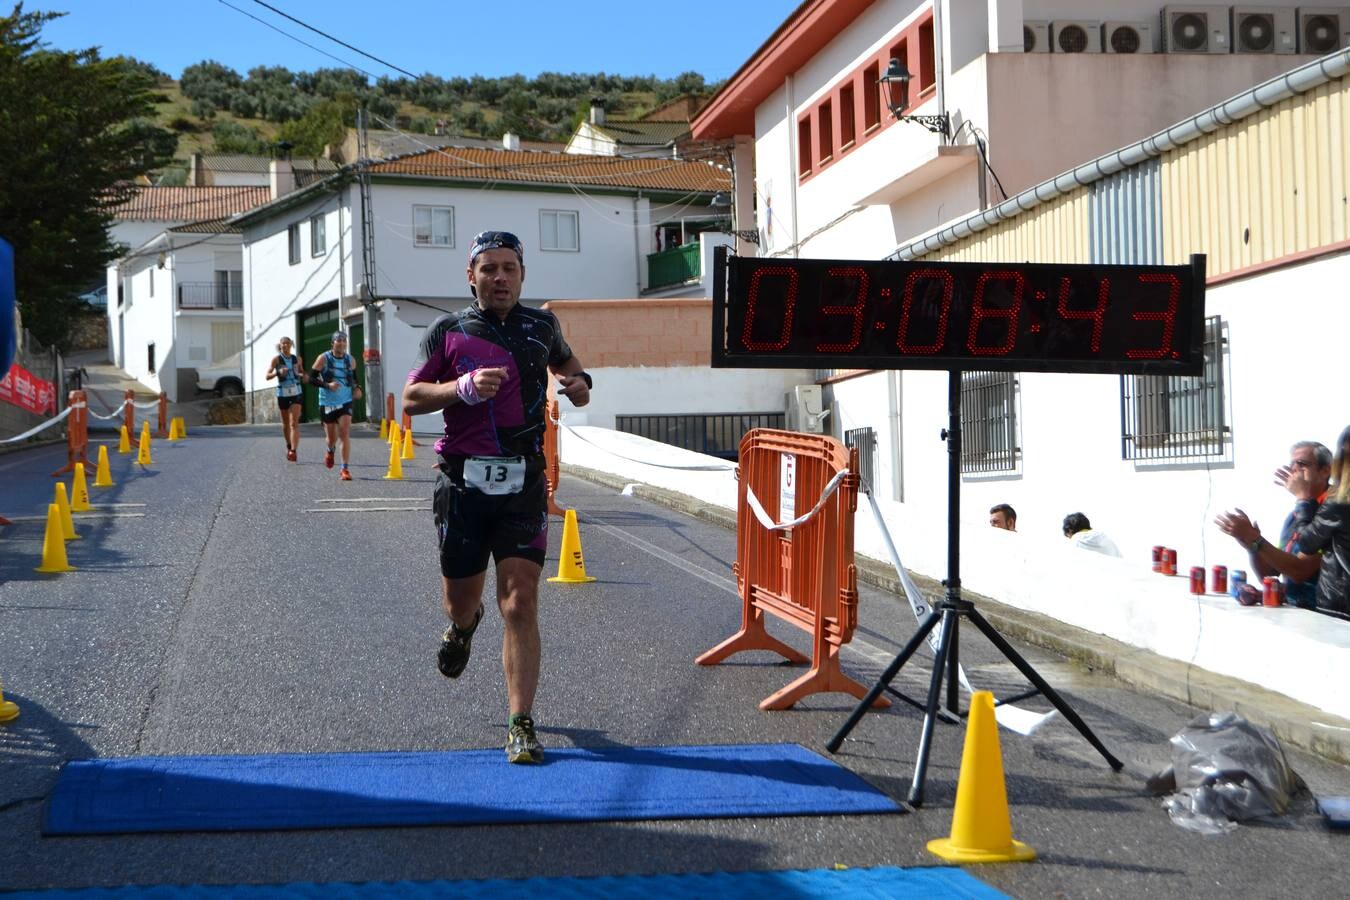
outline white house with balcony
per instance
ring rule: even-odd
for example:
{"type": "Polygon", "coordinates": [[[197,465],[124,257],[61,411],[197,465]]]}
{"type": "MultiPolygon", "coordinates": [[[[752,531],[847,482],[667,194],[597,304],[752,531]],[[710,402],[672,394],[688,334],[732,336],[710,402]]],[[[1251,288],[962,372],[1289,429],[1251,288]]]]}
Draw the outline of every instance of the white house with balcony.
{"type": "Polygon", "coordinates": [[[271,194],[266,186],[235,186],[213,187],[138,187],[129,199],[114,210],[113,240],[127,248],[127,253],[107,269],[109,352],[112,362],[153,391],[164,391],[173,400],[192,399],[195,392],[195,369],[231,356],[243,347],[240,237],[238,231],[222,224],[224,218],[266,201],[271,194]]]}
{"type": "MultiPolygon", "coordinates": [[[[705,216],[716,193],[730,190],[731,181],[724,169],[702,162],[588,156],[476,147],[446,147],[368,164],[368,206],[355,167],[287,194],[231,220],[242,230],[246,390],[255,393],[254,417],[276,415],[264,376],[279,337],[293,336],[308,365],[338,326],[350,331],[353,353],[379,359],[383,382],[377,393],[398,395],[424,328],[438,316],[471,303],[465,276],[467,250],[473,235],[486,228],[513,231],[524,241],[526,273],[522,302],[538,306],[550,300],[711,296],[710,261],[713,247],[730,239],[710,232],[695,236],[674,251],[656,252],[660,235],[690,216],[705,216]]],[[[418,427],[440,428],[430,417],[418,427]]]]}

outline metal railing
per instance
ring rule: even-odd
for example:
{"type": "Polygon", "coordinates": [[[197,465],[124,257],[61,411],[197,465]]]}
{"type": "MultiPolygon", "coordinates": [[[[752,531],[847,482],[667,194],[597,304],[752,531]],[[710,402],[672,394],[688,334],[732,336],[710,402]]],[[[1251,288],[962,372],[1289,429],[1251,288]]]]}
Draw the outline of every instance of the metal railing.
{"type": "Polygon", "coordinates": [[[858,449],[858,474],[864,481],[867,488],[873,491],[875,497],[876,481],[875,459],[876,435],[874,429],[867,427],[863,427],[844,431],[844,443],[846,447],[858,449]]]}
{"type": "Polygon", "coordinates": [[[1010,372],[968,372],[962,374],[960,405],[961,423],[961,472],[976,473],[1016,470],[1020,451],[1016,415],[1016,375],[1010,372]]]}
{"type": "Polygon", "coordinates": [[[696,452],[728,459],[735,459],[738,454],[740,441],[747,432],[755,428],[784,429],[784,413],[735,413],[731,414],[697,414],[675,415],[616,416],[616,430],[636,435],[696,452]]]}
{"type": "Polygon", "coordinates": [[[676,248],[648,255],[648,289],[652,290],[681,283],[701,276],[700,243],[696,240],[676,248]]]}
{"type": "Polygon", "coordinates": [[[177,284],[178,308],[186,310],[242,310],[242,285],[238,283],[190,282],[177,284]]]}
{"type": "Polygon", "coordinates": [[[1225,440],[1229,430],[1225,414],[1223,358],[1226,341],[1220,316],[1206,318],[1203,350],[1205,367],[1201,376],[1121,376],[1122,458],[1129,460],[1170,460],[1222,456],[1225,452],[1225,440]]]}

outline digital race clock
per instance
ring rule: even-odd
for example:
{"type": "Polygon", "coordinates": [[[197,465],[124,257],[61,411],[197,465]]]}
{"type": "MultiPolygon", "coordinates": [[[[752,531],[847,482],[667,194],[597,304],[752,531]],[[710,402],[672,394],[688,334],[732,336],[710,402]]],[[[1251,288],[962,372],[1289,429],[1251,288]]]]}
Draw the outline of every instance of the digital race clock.
{"type": "Polygon", "coordinates": [[[1188,266],[1169,266],[869,261],[733,257],[719,247],[715,259],[712,366],[737,367],[981,370],[1199,375],[1203,371],[1205,258],[1195,254],[1188,266]]]}

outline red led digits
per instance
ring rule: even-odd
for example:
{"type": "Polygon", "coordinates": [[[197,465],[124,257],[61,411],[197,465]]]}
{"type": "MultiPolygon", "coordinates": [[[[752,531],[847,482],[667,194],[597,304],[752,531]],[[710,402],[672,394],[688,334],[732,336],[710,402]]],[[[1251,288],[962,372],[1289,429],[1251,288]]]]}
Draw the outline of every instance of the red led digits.
{"type": "Polygon", "coordinates": [[[849,340],[845,342],[818,342],[815,348],[816,352],[849,352],[855,350],[860,344],[864,310],[868,295],[869,278],[867,272],[859,267],[832,267],[827,270],[828,277],[857,279],[856,301],[850,306],[826,305],[820,308],[821,313],[828,315],[852,315],[853,322],[849,340]]]}
{"type": "Polygon", "coordinates": [[[796,269],[785,266],[766,266],[755,270],[751,278],[747,297],[742,342],[745,348],[752,351],[780,351],[789,344],[799,277],[796,269]],[[779,338],[775,341],[757,341],[752,338],[753,327],[761,279],[765,277],[783,276],[788,279],[787,292],[783,310],[783,315],[779,338]]]}
{"type": "Polygon", "coordinates": [[[981,274],[976,283],[970,323],[966,345],[969,352],[976,356],[999,356],[1008,354],[1015,346],[1018,333],[1017,324],[1021,309],[1025,284],[1025,279],[1021,272],[1014,270],[992,270],[981,274]],[[984,304],[986,284],[995,280],[1010,280],[1012,284],[1012,302],[1010,307],[987,309],[984,304]],[[1006,336],[1002,344],[997,346],[981,346],[977,344],[978,334],[982,323],[987,318],[1007,320],[1006,336]]]}
{"type": "Polygon", "coordinates": [[[1059,295],[1058,310],[1061,317],[1070,320],[1093,320],[1093,329],[1089,349],[1094,353],[1100,352],[1106,308],[1109,300],[1110,288],[1110,278],[1102,278],[1099,285],[1097,306],[1092,310],[1070,310],[1067,305],[1070,292],[1070,279],[1065,277],[1061,279],[1059,295]]]}
{"type": "Polygon", "coordinates": [[[940,352],[945,342],[954,288],[954,279],[951,273],[942,269],[924,268],[910,273],[906,279],[902,300],[902,311],[897,332],[897,347],[904,353],[920,355],[932,355],[940,352]],[[941,281],[941,311],[939,315],[934,342],[926,345],[912,345],[907,342],[913,302],[914,286],[918,281],[941,281]]]}
{"type": "Polygon", "coordinates": [[[1138,275],[1139,282],[1164,284],[1169,285],[1167,307],[1166,311],[1134,312],[1132,318],[1137,321],[1160,321],[1164,322],[1161,346],[1150,349],[1135,348],[1127,350],[1125,356],[1129,359],[1160,359],[1167,358],[1171,352],[1177,311],[1182,286],[1179,277],[1170,273],[1151,273],[1138,275]]]}

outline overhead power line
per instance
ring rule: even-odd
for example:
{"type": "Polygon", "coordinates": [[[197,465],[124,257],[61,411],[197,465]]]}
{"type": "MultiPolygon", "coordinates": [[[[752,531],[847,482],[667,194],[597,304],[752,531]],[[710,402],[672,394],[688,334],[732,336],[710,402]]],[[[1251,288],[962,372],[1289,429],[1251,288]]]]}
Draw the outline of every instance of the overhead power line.
{"type": "Polygon", "coordinates": [[[379,78],[376,75],[350,63],[290,34],[274,25],[224,0],[218,0],[218,2],[252,19],[286,37],[349,68],[359,72],[371,78],[379,78]]]}
{"type": "Polygon", "coordinates": [[[419,79],[418,75],[364,51],[359,48],[337,38],[261,0],[254,0],[254,2],[289,20],[334,42],[415,80],[419,79]]]}

